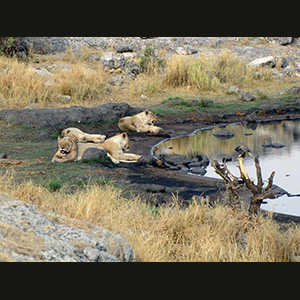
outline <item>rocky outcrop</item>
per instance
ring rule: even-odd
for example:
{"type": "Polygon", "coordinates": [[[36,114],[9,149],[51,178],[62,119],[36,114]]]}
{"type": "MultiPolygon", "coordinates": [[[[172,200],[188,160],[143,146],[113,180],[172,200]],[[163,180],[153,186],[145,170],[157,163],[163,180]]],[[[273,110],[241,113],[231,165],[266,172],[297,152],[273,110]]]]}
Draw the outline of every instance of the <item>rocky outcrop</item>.
{"type": "Polygon", "coordinates": [[[63,224],[64,217],[52,214],[43,214],[38,210],[36,206],[13,199],[0,193],[0,261],[12,261],[21,262],[28,261],[39,262],[44,261],[57,262],[59,261],[68,262],[131,262],[134,258],[132,248],[125,238],[119,235],[98,226],[92,225],[92,230],[88,231],[82,229],[63,224]],[[60,219],[60,224],[53,221],[60,219]]]}
{"type": "Polygon", "coordinates": [[[59,108],[23,109],[19,110],[17,109],[0,111],[0,118],[8,122],[12,122],[25,125],[36,128],[53,128],[61,126],[68,126],[80,123],[95,123],[119,119],[125,116],[133,115],[141,111],[141,109],[132,107],[123,101],[122,103],[112,103],[104,104],[98,107],[90,108],[79,106],[73,106],[66,108],[59,108]]]}

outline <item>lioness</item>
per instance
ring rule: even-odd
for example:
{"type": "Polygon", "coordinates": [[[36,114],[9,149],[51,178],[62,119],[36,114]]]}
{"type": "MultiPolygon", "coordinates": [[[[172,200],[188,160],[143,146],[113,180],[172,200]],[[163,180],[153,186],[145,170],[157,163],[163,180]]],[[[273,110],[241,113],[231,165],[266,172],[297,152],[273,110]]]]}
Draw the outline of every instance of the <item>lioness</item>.
{"type": "Polygon", "coordinates": [[[95,147],[97,148],[106,150],[107,154],[111,159],[113,163],[126,162],[135,162],[142,156],[131,153],[123,153],[123,150],[128,150],[130,145],[129,138],[125,132],[109,138],[100,144],[88,143],[82,143],[78,142],[78,138],[76,136],[72,135],[62,138],[58,137],[59,148],[57,152],[53,157],[52,162],[58,162],[77,161],[81,160],[83,154],[86,149],[95,147]]]}
{"type": "Polygon", "coordinates": [[[142,112],[131,117],[124,117],[120,119],[118,123],[118,127],[123,131],[149,132],[147,131],[149,131],[153,133],[158,133],[159,131],[163,131],[163,129],[159,127],[153,125],[154,123],[157,119],[156,115],[151,111],[147,109],[146,110],[142,112]]]}
{"type": "Polygon", "coordinates": [[[84,143],[89,142],[100,143],[104,141],[106,137],[105,135],[95,134],[91,134],[85,133],[82,131],[80,129],[71,127],[71,128],[64,129],[61,134],[61,138],[69,136],[73,134],[76,138],[77,137],[79,142],[83,142],[84,143]]]}

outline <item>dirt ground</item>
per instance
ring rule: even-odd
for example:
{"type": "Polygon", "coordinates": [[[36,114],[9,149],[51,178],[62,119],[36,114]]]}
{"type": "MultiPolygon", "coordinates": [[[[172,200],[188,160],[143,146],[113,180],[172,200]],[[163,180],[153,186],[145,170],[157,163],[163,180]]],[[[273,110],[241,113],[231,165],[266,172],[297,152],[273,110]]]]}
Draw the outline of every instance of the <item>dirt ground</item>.
{"type": "MultiPolygon", "coordinates": [[[[121,163],[116,165],[111,162],[97,163],[82,163],[78,162],[61,164],[50,162],[57,149],[57,140],[54,132],[47,132],[18,125],[0,124],[0,153],[6,153],[8,158],[0,159],[0,167],[2,171],[13,168],[18,180],[32,180],[46,186],[58,180],[58,188],[71,190],[92,180],[97,180],[101,183],[109,182],[121,187],[125,196],[139,195],[141,199],[155,205],[161,205],[176,198],[184,204],[188,204],[192,197],[199,200],[203,197],[209,197],[211,202],[221,199],[225,187],[222,180],[199,176],[191,175],[160,166],[155,163],[149,164],[151,148],[159,142],[169,137],[190,134],[195,130],[209,125],[213,125],[236,122],[246,122],[250,120],[253,111],[249,111],[239,114],[235,111],[223,112],[200,112],[196,111],[177,115],[166,115],[158,118],[156,125],[164,129],[163,134],[153,135],[146,133],[128,133],[131,143],[130,152],[143,155],[146,159],[139,163],[121,163]]],[[[287,108],[283,111],[265,110],[255,116],[257,121],[296,118],[300,118],[300,110],[287,108]]],[[[104,124],[83,125],[79,124],[78,128],[90,133],[102,133],[109,137],[120,132],[116,123],[109,122],[104,124]]],[[[298,222],[300,218],[289,218],[278,216],[284,222],[291,220],[298,222]]]]}

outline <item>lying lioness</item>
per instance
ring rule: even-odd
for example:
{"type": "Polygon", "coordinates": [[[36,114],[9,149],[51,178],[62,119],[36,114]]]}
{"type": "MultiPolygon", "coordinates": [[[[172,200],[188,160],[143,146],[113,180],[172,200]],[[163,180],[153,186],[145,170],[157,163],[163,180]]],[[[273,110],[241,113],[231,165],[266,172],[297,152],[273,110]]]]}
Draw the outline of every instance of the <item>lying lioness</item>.
{"type": "Polygon", "coordinates": [[[163,131],[163,129],[159,127],[153,125],[154,123],[157,119],[156,115],[151,111],[147,109],[146,110],[142,112],[131,117],[124,117],[120,119],[118,123],[118,127],[123,131],[149,132],[147,131],[149,131],[153,133],[157,133],[161,131],[163,131]]]}
{"type": "Polygon", "coordinates": [[[78,139],[75,135],[71,134],[68,136],[62,138],[58,137],[59,148],[57,152],[53,157],[52,162],[60,162],[77,161],[81,160],[84,152],[87,148],[97,148],[106,150],[107,154],[111,159],[113,163],[126,162],[135,162],[142,156],[131,153],[123,153],[123,150],[128,150],[130,145],[129,139],[126,133],[122,133],[105,140],[102,144],[86,143],[80,143],[78,139]]]}
{"type": "Polygon", "coordinates": [[[61,138],[69,136],[73,134],[76,138],[77,137],[79,142],[83,142],[84,143],[89,142],[100,143],[104,141],[106,137],[105,135],[95,134],[91,134],[85,133],[82,131],[80,129],[71,127],[71,128],[64,129],[61,134],[61,138]]]}

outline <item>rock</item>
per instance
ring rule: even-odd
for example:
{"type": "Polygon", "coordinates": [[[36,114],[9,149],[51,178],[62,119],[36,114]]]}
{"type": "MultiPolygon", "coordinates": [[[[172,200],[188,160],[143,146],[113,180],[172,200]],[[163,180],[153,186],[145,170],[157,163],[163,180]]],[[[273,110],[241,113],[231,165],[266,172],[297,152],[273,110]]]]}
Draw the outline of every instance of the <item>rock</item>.
{"type": "Polygon", "coordinates": [[[246,119],[247,122],[255,122],[257,120],[257,116],[255,111],[254,111],[249,114],[247,114],[246,119]]]}
{"type": "Polygon", "coordinates": [[[8,122],[14,122],[14,123],[27,125],[36,128],[52,128],[60,126],[67,126],[77,124],[78,122],[95,123],[119,119],[122,117],[135,114],[141,112],[141,109],[132,107],[123,101],[122,103],[108,103],[94,108],[90,108],[79,106],[74,106],[63,108],[44,108],[31,110],[29,109],[24,109],[4,110],[0,111],[0,118],[8,122]]]}
{"type": "Polygon", "coordinates": [[[195,174],[204,176],[207,172],[205,169],[206,168],[200,167],[192,167],[190,170],[191,172],[195,174]]]}
{"type": "Polygon", "coordinates": [[[127,64],[126,67],[125,72],[130,78],[131,79],[135,79],[138,74],[142,73],[142,68],[140,66],[133,64],[127,64]]]}
{"type": "Polygon", "coordinates": [[[282,73],[283,76],[287,76],[291,77],[295,75],[295,68],[291,66],[287,66],[286,69],[285,67],[282,73]]]}
{"type": "Polygon", "coordinates": [[[209,165],[210,161],[208,157],[205,155],[198,155],[194,157],[189,161],[191,162],[187,164],[188,168],[195,168],[200,167],[205,168],[209,165]]]}
{"type": "Polygon", "coordinates": [[[293,37],[267,37],[265,38],[268,43],[280,45],[287,45],[292,43],[293,41],[293,37]]]}
{"type": "Polygon", "coordinates": [[[90,159],[95,158],[99,160],[104,159],[106,156],[107,158],[107,153],[104,149],[94,148],[89,148],[85,150],[82,156],[82,159],[90,159]]]}
{"type": "Polygon", "coordinates": [[[22,262],[26,261],[79,262],[119,262],[123,261],[128,262],[133,261],[134,257],[132,248],[126,239],[120,235],[114,233],[96,225],[90,224],[89,232],[83,229],[63,224],[65,218],[61,216],[54,214],[41,213],[36,206],[16,200],[4,195],[0,194],[0,217],[1,221],[0,232],[2,242],[1,254],[6,254],[0,258],[4,260],[22,262]],[[60,223],[55,223],[53,219],[59,219],[60,223]],[[30,250],[22,251],[24,247],[30,250]],[[4,233],[9,231],[9,235],[4,233]],[[20,240],[18,236],[22,237],[20,240]]]}
{"type": "Polygon", "coordinates": [[[229,139],[233,138],[235,134],[230,131],[226,129],[223,129],[218,131],[214,133],[213,132],[213,136],[214,136],[220,139],[229,139]]]}
{"type": "Polygon", "coordinates": [[[176,54],[183,55],[189,55],[197,53],[198,51],[197,49],[189,45],[185,45],[181,47],[177,47],[175,50],[176,54]]]}
{"type": "Polygon", "coordinates": [[[62,100],[66,101],[70,101],[71,100],[71,96],[67,95],[56,94],[56,97],[62,100]]]}
{"type": "Polygon", "coordinates": [[[111,57],[110,55],[105,55],[107,56],[102,55],[101,59],[101,63],[103,67],[104,68],[113,69],[117,69],[125,66],[126,62],[125,56],[124,55],[120,55],[115,57],[111,57]]]}
{"type": "Polygon", "coordinates": [[[120,43],[116,44],[114,48],[117,53],[132,52],[133,52],[133,45],[125,43],[120,43]]]}
{"type": "Polygon", "coordinates": [[[228,94],[242,94],[242,91],[236,86],[232,86],[228,88],[227,91],[228,94]]]}
{"type": "Polygon", "coordinates": [[[247,91],[241,95],[241,100],[244,101],[249,102],[254,100],[255,99],[253,95],[248,91],[247,91]]]}
{"type": "Polygon", "coordinates": [[[272,74],[273,74],[273,78],[281,80],[283,77],[283,76],[278,69],[275,68],[271,70],[272,74]]]}
{"type": "Polygon", "coordinates": [[[54,78],[51,78],[47,80],[44,84],[46,86],[51,86],[53,84],[54,80],[54,78]]]}
{"type": "Polygon", "coordinates": [[[288,89],[284,92],[281,93],[283,94],[292,94],[297,95],[295,94],[300,94],[300,86],[295,86],[291,87],[290,89],[288,89]]]}
{"type": "Polygon", "coordinates": [[[276,55],[275,60],[276,67],[285,68],[288,66],[291,60],[289,57],[277,56],[276,55]]]}
{"type": "Polygon", "coordinates": [[[164,161],[171,165],[184,165],[189,163],[191,161],[186,156],[178,154],[173,154],[175,155],[166,156],[164,157],[164,161]]]}
{"type": "Polygon", "coordinates": [[[262,57],[254,60],[249,63],[250,66],[259,67],[271,67],[271,68],[275,67],[276,63],[275,62],[275,58],[272,56],[268,56],[266,57],[262,57]]]}
{"type": "MultiPolygon", "coordinates": [[[[143,165],[154,165],[156,164],[156,160],[153,156],[149,155],[143,155],[137,160],[137,164],[142,166],[143,165]]],[[[132,139],[130,140],[135,140],[133,139],[132,139]]]]}
{"type": "Polygon", "coordinates": [[[6,153],[1,153],[0,155],[0,159],[4,159],[8,157],[6,153]]]}
{"type": "Polygon", "coordinates": [[[50,76],[54,75],[45,68],[41,67],[37,68],[33,68],[34,72],[37,74],[44,76],[50,76]]]}
{"type": "Polygon", "coordinates": [[[116,75],[116,76],[111,77],[109,81],[110,84],[115,86],[119,86],[124,84],[125,83],[124,76],[120,75],[116,75]]]}

